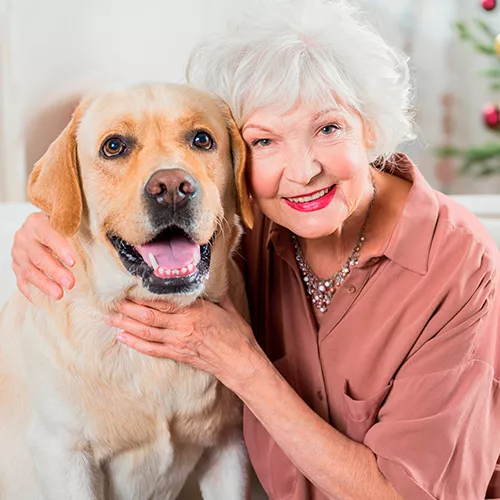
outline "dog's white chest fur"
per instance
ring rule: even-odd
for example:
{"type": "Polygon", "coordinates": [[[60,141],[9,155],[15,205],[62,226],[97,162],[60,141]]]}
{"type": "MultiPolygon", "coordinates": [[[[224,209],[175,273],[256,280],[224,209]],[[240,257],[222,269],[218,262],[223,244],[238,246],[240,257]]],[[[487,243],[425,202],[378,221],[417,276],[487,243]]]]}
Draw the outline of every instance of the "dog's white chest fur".
{"type": "MultiPolygon", "coordinates": [[[[67,310],[60,308],[59,314],[47,315],[31,306],[20,296],[14,297],[0,319],[0,440],[6,444],[7,454],[0,457],[0,496],[3,500],[48,498],[106,499],[176,498],[187,477],[205,452],[208,456],[214,444],[222,451],[227,443],[233,466],[244,463],[244,454],[237,431],[240,415],[235,396],[217,382],[213,376],[169,360],[151,358],[140,354],[113,340],[115,331],[104,322],[103,315],[86,299],[77,295],[67,310]],[[53,477],[49,474],[51,485],[39,485],[35,468],[49,464],[57,465],[53,477]],[[67,469],[69,475],[76,475],[72,496],[64,498],[70,478],[63,472],[67,469]],[[23,481],[19,482],[19,469],[23,470],[23,481]],[[14,325],[16,333],[4,327],[14,325]],[[49,487],[45,497],[37,496],[49,487]]],[[[238,497],[243,489],[243,475],[228,488],[238,497]]]]}

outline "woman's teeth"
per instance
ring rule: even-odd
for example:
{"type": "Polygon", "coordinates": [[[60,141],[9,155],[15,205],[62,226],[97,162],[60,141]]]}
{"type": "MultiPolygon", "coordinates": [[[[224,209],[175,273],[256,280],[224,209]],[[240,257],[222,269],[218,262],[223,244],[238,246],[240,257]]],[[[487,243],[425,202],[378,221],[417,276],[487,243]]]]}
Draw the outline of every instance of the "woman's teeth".
{"type": "Polygon", "coordinates": [[[331,187],[330,187],[323,190],[313,194],[309,196],[292,198],[286,198],[290,201],[297,203],[303,203],[312,201],[317,199],[320,198],[325,195],[330,191],[331,187]]]}

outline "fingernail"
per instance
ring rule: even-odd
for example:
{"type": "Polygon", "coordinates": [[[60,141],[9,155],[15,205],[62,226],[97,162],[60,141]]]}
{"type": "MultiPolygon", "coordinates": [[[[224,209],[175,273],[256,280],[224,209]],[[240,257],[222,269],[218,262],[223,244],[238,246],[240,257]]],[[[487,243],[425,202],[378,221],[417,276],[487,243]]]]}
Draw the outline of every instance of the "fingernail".
{"type": "Polygon", "coordinates": [[[61,282],[62,286],[68,290],[69,290],[70,286],[71,286],[71,282],[67,277],[63,277],[61,280],[61,282]]]}
{"type": "Polygon", "coordinates": [[[67,265],[72,266],[76,263],[75,262],[73,258],[70,254],[67,254],[65,258],[67,265]]]}
{"type": "Polygon", "coordinates": [[[105,322],[109,325],[112,325],[112,317],[109,315],[105,315],[104,318],[105,322]]]}
{"type": "Polygon", "coordinates": [[[126,344],[127,339],[125,335],[119,334],[117,336],[116,334],[116,339],[121,342],[126,344]]]}
{"type": "Polygon", "coordinates": [[[50,290],[50,294],[52,297],[57,299],[60,298],[60,290],[56,288],[51,288],[50,290]]]}

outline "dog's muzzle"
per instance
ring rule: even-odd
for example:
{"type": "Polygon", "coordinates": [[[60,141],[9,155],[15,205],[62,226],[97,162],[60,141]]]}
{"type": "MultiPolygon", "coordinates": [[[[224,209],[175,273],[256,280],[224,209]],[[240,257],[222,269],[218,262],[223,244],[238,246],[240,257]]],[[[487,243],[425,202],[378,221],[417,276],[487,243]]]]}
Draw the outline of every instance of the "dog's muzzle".
{"type": "Polygon", "coordinates": [[[189,294],[199,292],[209,275],[211,248],[214,237],[206,244],[199,245],[192,236],[194,227],[196,199],[200,193],[197,181],[186,171],[178,169],[156,171],[145,184],[144,197],[151,226],[155,229],[156,234],[152,240],[140,245],[132,245],[113,233],[107,235],[117,251],[123,264],[131,274],[141,277],[143,286],[152,293],[161,294],[189,294]]]}

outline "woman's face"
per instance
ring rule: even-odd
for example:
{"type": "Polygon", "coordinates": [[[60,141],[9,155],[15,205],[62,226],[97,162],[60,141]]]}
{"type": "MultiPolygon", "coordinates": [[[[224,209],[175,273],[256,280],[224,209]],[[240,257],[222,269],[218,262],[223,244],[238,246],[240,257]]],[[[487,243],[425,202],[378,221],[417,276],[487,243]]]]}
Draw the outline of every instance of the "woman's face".
{"type": "Polygon", "coordinates": [[[248,117],[241,131],[249,150],[249,180],[252,195],[265,215],[303,238],[319,238],[327,236],[340,229],[349,216],[354,213],[364,197],[371,196],[371,183],[369,173],[369,152],[362,121],[357,113],[333,108],[315,109],[303,104],[298,104],[285,115],[269,108],[260,108],[248,117]]]}

